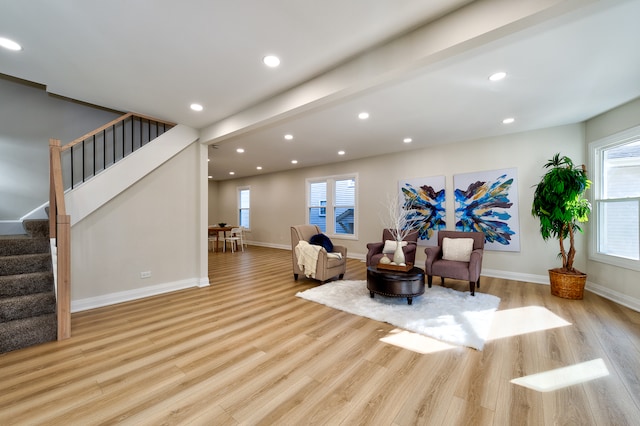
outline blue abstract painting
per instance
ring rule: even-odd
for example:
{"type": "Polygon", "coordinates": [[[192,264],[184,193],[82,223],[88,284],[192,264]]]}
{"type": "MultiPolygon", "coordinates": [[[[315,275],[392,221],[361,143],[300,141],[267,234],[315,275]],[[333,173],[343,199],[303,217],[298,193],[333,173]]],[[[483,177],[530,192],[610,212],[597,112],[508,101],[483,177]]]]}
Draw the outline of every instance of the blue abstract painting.
{"type": "Polygon", "coordinates": [[[510,251],[520,251],[518,212],[517,169],[504,169],[501,170],[454,175],[455,230],[481,232],[485,233],[485,249],[489,250],[510,251]]]}
{"type": "Polygon", "coordinates": [[[412,227],[418,229],[419,234],[418,239],[418,245],[437,245],[437,231],[445,228],[446,224],[445,207],[445,176],[438,176],[436,177],[420,178],[409,180],[400,181],[400,202],[409,213],[407,217],[412,227]]]}

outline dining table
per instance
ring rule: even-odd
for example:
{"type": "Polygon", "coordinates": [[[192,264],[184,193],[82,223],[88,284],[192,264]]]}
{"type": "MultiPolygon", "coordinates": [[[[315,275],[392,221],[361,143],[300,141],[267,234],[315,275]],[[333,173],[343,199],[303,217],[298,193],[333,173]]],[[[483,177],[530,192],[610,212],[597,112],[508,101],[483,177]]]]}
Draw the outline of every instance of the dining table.
{"type": "Polygon", "coordinates": [[[219,241],[222,241],[225,245],[226,232],[230,231],[235,227],[231,226],[208,226],[208,232],[209,238],[214,238],[213,253],[217,251],[219,241]]]}

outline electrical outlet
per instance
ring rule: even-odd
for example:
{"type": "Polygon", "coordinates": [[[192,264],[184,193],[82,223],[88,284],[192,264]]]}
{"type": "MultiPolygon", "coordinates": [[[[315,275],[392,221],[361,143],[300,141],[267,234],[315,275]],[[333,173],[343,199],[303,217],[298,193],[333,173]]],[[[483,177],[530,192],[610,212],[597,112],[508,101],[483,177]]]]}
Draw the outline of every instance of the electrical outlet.
{"type": "Polygon", "coordinates": [[[151,277],[151,271],[145,271],[140,273],[140,278],[142,279],[151,277]]]}

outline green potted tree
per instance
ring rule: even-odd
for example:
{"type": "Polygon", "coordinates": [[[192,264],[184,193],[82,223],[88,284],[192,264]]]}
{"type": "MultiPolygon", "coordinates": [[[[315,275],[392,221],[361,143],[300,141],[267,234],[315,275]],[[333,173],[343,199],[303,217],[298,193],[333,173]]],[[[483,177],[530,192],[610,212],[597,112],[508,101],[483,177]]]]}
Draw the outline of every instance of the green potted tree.
{"type": "Polygon", "coordinates": [[[573,265],[576,252],[574,241],[574,231],[582,232],[580,223],[586,222],[591,211],[591,205],[584,195],[591,183],[587,176],[585,166],[576,167],[570,158],[557,154],[543,166],[548,170],[535,187],[533,203],[531,212],[533,216],[538,218],[540,222],[540,233],[545,241],[551,238],[558,239],[560,247],[560,256],[562,260],[562,267],[549,270],[551,289],[553,295],[570,299],[582,299],[587,275],[575,269],[573,265]],[[564,241],[569,238],[569,248],[567,252],[564,241]]]}

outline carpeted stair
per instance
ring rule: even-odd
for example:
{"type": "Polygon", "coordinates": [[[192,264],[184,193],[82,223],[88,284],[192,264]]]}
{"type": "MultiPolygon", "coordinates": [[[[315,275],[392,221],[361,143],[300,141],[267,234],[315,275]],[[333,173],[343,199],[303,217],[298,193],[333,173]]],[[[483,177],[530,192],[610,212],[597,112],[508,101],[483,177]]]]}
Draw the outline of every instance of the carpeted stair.
{"type": "Polygon", "coordinates": [[[0,236],[0,354],[57,339],[56,305],[50,248],[48,220],[30,220],[23,223],[28,235],[0,236]]]}

